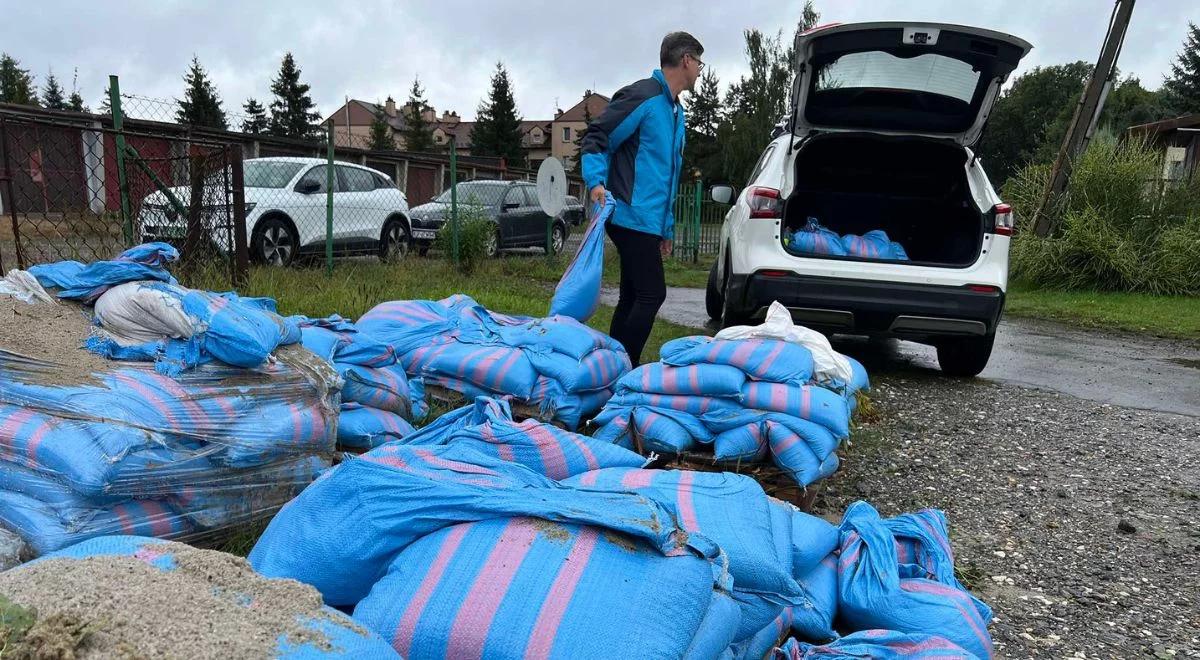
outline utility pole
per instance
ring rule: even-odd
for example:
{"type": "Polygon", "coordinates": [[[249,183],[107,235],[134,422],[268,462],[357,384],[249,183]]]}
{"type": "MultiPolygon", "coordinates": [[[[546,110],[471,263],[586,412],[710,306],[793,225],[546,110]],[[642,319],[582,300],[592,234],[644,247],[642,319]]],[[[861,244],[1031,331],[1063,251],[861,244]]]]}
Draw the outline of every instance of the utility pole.
{"type": "Polygon", "coordinates": [[[1076,107],[1074,115],[1053,165],[1049,184],[1033,217],[1033,232],[1040,237],[1048,236],[1053,230],[1050,208],[1068,187],[1074,159],[1082,153],[1093,135],[1106,98],[1114,82],[1117,61],[1136,0],[1116,0],[1108,31],[1097,63],[1076,107]]]}

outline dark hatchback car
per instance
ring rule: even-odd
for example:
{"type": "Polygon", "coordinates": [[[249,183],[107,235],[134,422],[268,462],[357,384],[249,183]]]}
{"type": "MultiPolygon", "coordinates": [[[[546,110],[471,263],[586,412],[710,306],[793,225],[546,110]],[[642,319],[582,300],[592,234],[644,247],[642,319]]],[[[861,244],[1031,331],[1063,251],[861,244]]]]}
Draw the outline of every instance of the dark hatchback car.
{"type": "MultiPolygon", "coordinates": [[[[547,228],[551,223],[550,216],[543,211],[538,201],[536,188],[533,184],[521,181],[475,180],[457,183],[455,189],[460,214],[476,210],[496,225],[496,231],[486,253],[491,257],[506,249],[538,247],[547,248],[547,228]]],[[[447,189],[433,200],[410,210],[414,244],[421,253],[427,251],[436,237],[449,220],[451,204],[451,190],[447,189]]],[[[569,232],[569,225],[561,212],[551,225],[550,254],[561,253],[569,232]]]]}

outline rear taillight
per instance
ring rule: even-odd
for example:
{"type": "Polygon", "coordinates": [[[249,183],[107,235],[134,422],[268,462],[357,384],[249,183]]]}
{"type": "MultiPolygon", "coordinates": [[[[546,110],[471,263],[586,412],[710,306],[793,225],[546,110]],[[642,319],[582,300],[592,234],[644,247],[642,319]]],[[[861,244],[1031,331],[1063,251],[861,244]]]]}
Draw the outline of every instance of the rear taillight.
{"type": "Polygon", "coordinates": [[[993,212],[995,220],[994,233],[997,235],[1012,236],[1014,225],[1014,217],[1011,206],[1004,203],[994,205],[993,212]]]}
{"type": "Polygon", "coordinates": [[[759,275],[769,277],[785,277],[791,274],[787,271],[779,270],[763,270],[758,272],[759,275]]]}
{"type": "Polygon", "coordinates": [[[972,284],[968,284],[967,289],[973,292],[980,293],[996,293],[1000,291],[999,287],[992,285],[972,284]]]}
{"type": "Polygon", "coordinates": [[[752,187],[747,192],[747,200],[750,210],[750,218],[777,219],[782,218],[783,203],[780,192],[774,189],[762,187],[752,187]]]}

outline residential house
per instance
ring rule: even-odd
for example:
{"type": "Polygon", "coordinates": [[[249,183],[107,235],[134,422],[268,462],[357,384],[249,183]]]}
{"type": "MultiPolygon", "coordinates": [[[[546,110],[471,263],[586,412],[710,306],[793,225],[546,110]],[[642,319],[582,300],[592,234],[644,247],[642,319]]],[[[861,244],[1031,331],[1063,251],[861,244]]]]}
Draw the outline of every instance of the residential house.
{"type": "MultiPolygon", "coordinates": [[[[552,156],[562,161],[565,168],[571,169],[577,154],[576,140],[587,127],[585,116],[598,117],[607,106],[609,98],[589,90],[580,102],[565,111],[557,110],[554,120],[526,120],[521,122],[522,145],[530,168],[536,169],[545,159],[552,156]]],[[[328,116],[334,125],[335,145],[365,147],[369,141],[370,129],[375,117],[382,115],[392,129],[396,149],[405,149],[403,134],[406,123],[406,111],[389,98],[383,106],[353,98],[328,116]]],[[[471,144],[471,132],[476,122],[462,121],[458,113],[453,111],[443,111],[440,116],[433,107],[423,109],[423,117],[432,126],[434,143],[444,150],[453,138],[460,153],[470,152],[471,144]]]]}
{"type": "Polygon", "coordinates": [[[588,89],[581,101],[566,111],[559,111],[551,124],[552,139],[551,154],[563,163],[564,168],[571,171],[578,154],[577,140],[587,127],[585,116],[595,120],[606,109],[610,99],[588,89]]]}

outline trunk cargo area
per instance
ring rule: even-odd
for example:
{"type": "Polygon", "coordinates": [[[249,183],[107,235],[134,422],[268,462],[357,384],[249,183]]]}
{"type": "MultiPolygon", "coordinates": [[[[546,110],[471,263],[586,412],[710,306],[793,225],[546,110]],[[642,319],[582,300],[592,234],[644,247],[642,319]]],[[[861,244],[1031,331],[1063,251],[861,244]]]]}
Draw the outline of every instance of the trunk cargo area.
{"type": "Polygon", "coordinates": [[[924,138],[850,134],[815,135],[801,145],[795,163],[796,186],[786,202],[783,235],[789,251],[797,256],[870,261],[885,260],[914,265],[950,267],[968,267],[979,258],[983,240],[984,218],[972,199],[966,176],[967,151],[950,142],[924,138]],[[849,255],[802,252],[792,237],[805,226],[812,217],[824,228],[843,238],[843,244],[850,246],[849,255]],[[875,230],[885,231],[889,240],[904,248],[895,252],[885,250],[881,257],[855,255],[876,254],[876,250],[855,249],[863,244],[845,236],[862,235],[875,230]]]}

